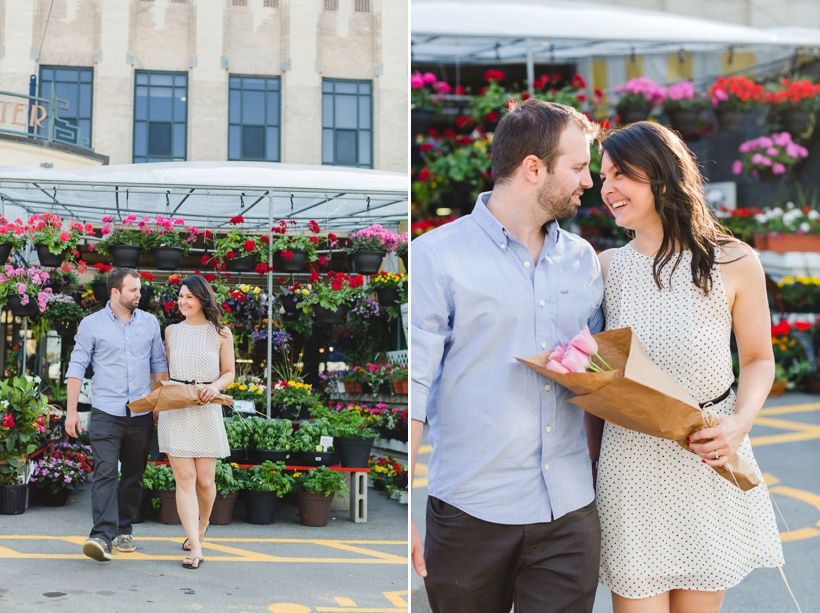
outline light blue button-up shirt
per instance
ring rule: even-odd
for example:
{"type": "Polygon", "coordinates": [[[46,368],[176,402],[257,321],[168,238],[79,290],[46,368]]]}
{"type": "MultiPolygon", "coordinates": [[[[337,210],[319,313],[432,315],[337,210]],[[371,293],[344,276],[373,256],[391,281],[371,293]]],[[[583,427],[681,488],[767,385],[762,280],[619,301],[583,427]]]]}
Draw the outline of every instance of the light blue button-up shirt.
{"type": "Polygon", "coordinates": [[[428,468],[428,493],[482,520],[500,524],[517,525],[551,521],[588,504],[594,499],[589,458],[583,428],[583,411],[568,401],[573,395],[515,360],[549,351],[560,341],[567,342],[588,324],[593,334],[601,330],[603,284],[597,256],[588,242],[550,222],[537,266],[526,246],[514,238],[485,207],[490,193],[480,194],[473,213],[414,240],[411,249],[411,386],[411,419],[430,422],[429,439],[433,449],[428,468]]]}
{"type": "Polygon", "coordinates": [[[66,376],[83,380],[87,366],[91,364],[94,370],[92,382],[91,406],[116,416],[126,416],[126,403],[139,399],[150,392],[152,387],[150,373],[168,372],[168,365],[157,318],[153,315],[135,308],[129,322],[125,324],[111,309],[108,303],[105,308],[85,317],[80,323],[66,376]]]}

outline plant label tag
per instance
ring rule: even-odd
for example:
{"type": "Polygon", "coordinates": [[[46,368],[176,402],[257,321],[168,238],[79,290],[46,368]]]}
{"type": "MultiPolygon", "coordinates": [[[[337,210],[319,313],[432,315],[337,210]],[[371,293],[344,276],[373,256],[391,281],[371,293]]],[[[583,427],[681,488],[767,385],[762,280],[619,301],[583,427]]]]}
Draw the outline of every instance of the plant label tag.
{"type": "Polygon", "coordinates": [[[234,400],[233,404],[234,410],[241,413],[255,414],[255,407],[253,402],[248,400],[234,400]]]}
{"type": "Polygon", "coordinates": [[[327,436],[321,436],[320,440],[320,444],[322,447],[325,452],[329,447],[333,446],[333,437],[327,436]]]}

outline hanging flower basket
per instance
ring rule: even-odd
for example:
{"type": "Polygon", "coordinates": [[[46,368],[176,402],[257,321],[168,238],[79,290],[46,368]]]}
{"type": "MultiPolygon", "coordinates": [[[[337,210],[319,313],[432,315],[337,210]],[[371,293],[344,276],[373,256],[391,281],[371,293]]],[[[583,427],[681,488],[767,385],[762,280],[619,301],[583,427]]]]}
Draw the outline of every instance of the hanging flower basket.
{"type": "Polygon", "coordinates": [[[401,298],[398,288],[386,287],[384,288],[378,288],[375,290],[377,295],[378,301],[382,307],[394,306],[399,303],[401,298]]]}
{"type": "Polygon", "coordinates": [[[739,111],[727,110],[722,111],[718,110],[715,113],[717,119],[719,130],[724,131],[735,131],[740,129],[744,119],[749,113],[739,111]]]}
{"type": "Polygon", "coordinates": [[[153,287],[149,286],[142,286],[140,298],[138,305],[139,310],[147,310],[151,302],[152,297],[154,292],[153,287]]]}
{"type": "Polygon", "coordinates": [[[364,275],[369,275],[377,273],[381,266],[382,261],[385,255],[385,251],[357,251],[351,255],[354,272],[364,275]]]}
{"type": "Polygon", "coordinates": [[[77,330],[78,326],[77,322],[65,321],[54,321],[53,326],[58,335],[62,337],[71,337],[75,335],[77,330]]]}
{"type": "Polygon", "coordinates": [[[411,126],[413,134],[421,133],[426,134],[432,126],[433,119],[435,114],[435,108],[431,107],[411,108],[411,126]]]}
{"type": "Polygon", "coordinates": [[[20,296],[16,294],[10,294],[7,299],[7,305],[12,314],[19,317],[29,317],[36,316],[39,312],[37,299],[30,299],[27,304],[22,304],[20,296]]]}
{"type": "Polygon", "coordinates": [[[107,302],[109,298],[109,295],[106,282],[98,282],[100,281],[91,283],[93,294],[95,299],[103,304],[107,302]]]}
{"type": "Polygon", "coordinates": [[[55,268],[60,266],[63,262],[68,254],[68,250],[64,250],[57,254],[50,253],[48,246],[43,244],[36,244],[35,246],[41,266],[55,268]]]}
{"type": "Polygon", "coordinates": [[[248,255],[241,257],[226,260],[226,270],[234,272],[253,272],[256,267],[256,255],[248,255]]]}
{"type": "Polygon", "coordinates": [[[327,309],[319,305],[315,305],[314,308],[315,321],[320,324],[335,324],[340,322],[343,310],[341,306],[334,310],[327,309]]]}
{"type": "Polygon", "coordinates": [[[138,245],[127,245],[122,244],[118,245],[111,245],[108,249],[113,265],[122,268],[135,268],[139,266],[140,256],[142,252],[142,247],[138,245]]]}
{"type": "Polygon", "coordinates": [[[155,247],[151,252],[154,260],[155,267],[160,270],[176,270],[180,268],[184,251],[183,247],[167,246],[155,247]]]}
{"type": "Polygon", "coordinates": [[[0,267],[5,265],[9,258],[12,247],[12,243],[6,243],[4,244],[0,244],[0,267]]]}
{"type": "Polygon", "coordinates": [[[276,270],[281,272],[292,273],[301,272],[308,258],[308,253],[306,250],[296,249],[292,249],[279,253],[277,260],[277,265],[276,270]],[[292,257],[289,258],[282,254],[287,254],[292,257]]]}

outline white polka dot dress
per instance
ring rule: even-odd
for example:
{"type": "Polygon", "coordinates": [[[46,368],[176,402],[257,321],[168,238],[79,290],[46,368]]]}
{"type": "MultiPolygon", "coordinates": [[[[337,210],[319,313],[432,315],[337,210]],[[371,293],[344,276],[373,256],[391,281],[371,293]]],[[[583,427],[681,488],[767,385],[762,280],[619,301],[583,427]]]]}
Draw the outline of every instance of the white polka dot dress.
{"type": "MultiPolygon", "coordinates": [[[[783,555],[773,510],[765,483],[745,493],[702,462],[699,456],[680,447],[676,442],[649,436],[605,423],[597,484],[597,503],[602,529],[600,582],[622,597],[635,599],[651,597],[674,589],[721,591],[737,584],[754,568],[783,565],[783,555]]],[[[659,290],[652,276],[654,258],[642,255],[628,245],[615,253],[605,283],[604,311],[607,330],[631,326],[655,364],[674,377],[700,404],[722,395],[733,382],[730,342],[732,321],[718,264],[713,271],[713,288],[707,296],[691,282],[691,252],[686,251],[669,284],[669,263],[660,276],[665,289],[659,290]]],[[[747,435],[738,452],[760,473],[747,435]]],[[[721,414],[733,414],[735,398],[734,393],[714,408],[721,414]]]]}
{"type": "MultiPolygon", "coordinates": [[[[176,457],[205,457],[224,458],[230,455],[221,404],[208,404],[171,411],[159,412],[158,437],[160,451],[176,457]]],[[[211,324],[192,326],[183,322],[174,326],[169,339],[169,375],[173,380],[213,382],[220,376],[219,355],[220,340],[215,327],[211,324]]]]}

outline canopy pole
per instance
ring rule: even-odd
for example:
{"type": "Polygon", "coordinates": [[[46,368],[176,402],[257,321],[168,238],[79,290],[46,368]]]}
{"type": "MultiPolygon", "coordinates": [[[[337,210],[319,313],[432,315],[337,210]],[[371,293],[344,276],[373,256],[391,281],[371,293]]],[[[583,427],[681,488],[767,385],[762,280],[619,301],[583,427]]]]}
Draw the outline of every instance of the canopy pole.
{"type": "Polygon", "coordinates": [[[528,90],[531,96],[534,96],[534,63],[532,49],[532,42],[531,38],[526,38],[526,69],[528,85],[528,90]]]}
{"type": "Polygon", "coordinates": [[[267,417],[271,419],[271,401],[272,379],[272,343],[273,321],[273,271],[272,267],[273,259],[273,254],[271,246],[273,242],[272,232],[273,222],[273,194],[269,195],[268,252],[267,291],[268,295],[267,306],[267,399],[267,417]]]}

